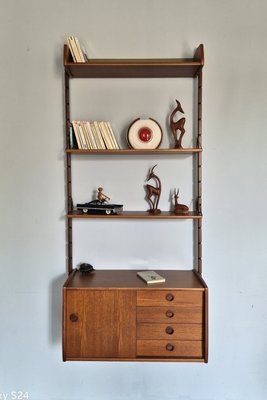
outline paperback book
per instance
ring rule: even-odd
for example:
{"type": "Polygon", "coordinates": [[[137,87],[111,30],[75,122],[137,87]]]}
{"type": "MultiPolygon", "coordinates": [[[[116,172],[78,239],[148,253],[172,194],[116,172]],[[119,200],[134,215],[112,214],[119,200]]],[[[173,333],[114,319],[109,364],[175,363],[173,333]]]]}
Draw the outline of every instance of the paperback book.
{"type": "Polygon", "coordinates": [[[137,272],[137,275],[144,281],[148,284],[160,283],[164,283],[166,280],[166,279],[154,271],[140,271],[142,272],[137,272]]]}

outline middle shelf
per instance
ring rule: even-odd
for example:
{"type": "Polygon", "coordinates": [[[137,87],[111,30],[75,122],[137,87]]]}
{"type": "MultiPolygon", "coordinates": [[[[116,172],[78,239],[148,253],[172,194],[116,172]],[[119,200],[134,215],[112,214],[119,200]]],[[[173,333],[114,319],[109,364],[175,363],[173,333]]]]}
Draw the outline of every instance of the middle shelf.
{"type": "Polygon", "coordinates": [[[146,211],[123,211],[122,214],[114,214],[110,215],[100,214],[86,214],[80,211],[74,210],[71,213],[67,214],[67,218],[71,219],[72,218],[83,218],[87,219],[96,218],[104,218],[108,219],[112,218],[119,219],[201,219],[203,214],[194,211],[190,211],[188,215],[176,215],[170,211],[162,211],[160,214],[154,215],[146,211]]]}

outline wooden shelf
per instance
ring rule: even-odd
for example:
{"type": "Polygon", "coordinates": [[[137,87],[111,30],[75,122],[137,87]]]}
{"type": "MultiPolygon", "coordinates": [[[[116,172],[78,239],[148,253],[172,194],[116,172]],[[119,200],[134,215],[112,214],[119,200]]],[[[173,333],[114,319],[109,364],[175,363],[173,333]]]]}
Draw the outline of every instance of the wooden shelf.
{"type": "Polygon", "coordinates": [[[111,154],[165,154],[187,154],[198,153],[202,152],[202,148],[184,148],[180,149],[170,148],[160,148],[156,149],[137,149],[139,150],[133,149],[111,149],[113,150],[105,149],[90,149],[86,150],[82,149],[66,149],[67,154],[68,153],[81,154],[106,154],[104,155],[111,154]]]}
{"type": "Polygon", "coordinates": [[[203,45],[201,44],[196,50],[193,58],[169,59],[93,59],[85,63],[74,63],[67,45],[64,46],[64,63],[65,69],[71,77],[76,78],[151,78],[174,77],[195,77],[204,64],[204,54],[203,45]]]}
{"type": "MultiPolygon", "coordinates": [[[[191,58],[169,59],[92,59],[85,63],[74,63],[67,45],[64,46],[65,96],[65,144],[70,145],[69,128],[71,119],[70,104],[70,79],[78,78],[194,78],[193,98],[196,102],[196,109],[193,117],[196,127],[192,147],[179,149],[170,148],[146,149],[92,149],[88,150],[74,149],[66,149],[66,187],[68,208],[67,221],[68,269],[69,275],[63,290],[63,360],[126,361],[208,361],[208,288],[202,277],[202,157],[202,69],[204,65],[204,49],[201,43],[191,58]],[[113,158],[122,161],[130,156],[138,155],[139,162],[145,154],[148,161],[151,156],[161,159],[172,158],[178,162],[183,153],[188,158],[197,158],[191,178],[198,206],[194,206],[198,211],[190,211],[188,215],[176,215],[171,211],[163,211],[155,216],[147,211],[123,211],[120,215],[86,214],[81,210],[73,210],[72,183],[72,163],[74,154],[101,158],[101,162],[113,158]],[[95,265],[96,270],[88,274],[83,274],[73,267],[73,219],[86,219],[88,223],[94,219],[107,221],[107,219],[142,219],[144,224],[162,220],[173,220],[172,224],[181,223],[176,220],[188,220],[193,229],[193,259],[197,261],[193,270],[158,270],[168,266],[154,264],[151,268],[164,277],[166,282],[148,285],[137,276],[137,270],[125,265],[125,269],[100,269],[106,266],[95,265]]],[[[160,191],[160,182],[156,182],[154,188],[155,202],[160,191]]],[[[104,246],[100,239],[99,247],[104,246]]],[[[179,267],[178,263],[173,268],[179,267]]]]}
{"type": "MultiPolygon", "coordinates": [[[[107,288],[111,289],[120,288],[151,289],[161,289],[165,290],[178,289],[184,290],[188,289],[192,290],[204,290],[207,286],[201,276],[194,270],[155,270],[156,272],[165,277],[166,282],[162,283],[148,285],[137,276],[137,270],[124,270],[126,269],[109,270],[97,269],[96,271],[88,274],[82,274],[77,270],[73,271],[65,283],[64,287],[71,288],[85,289],[90,288],[103,289],[107,288]]],[[[138,271],[143,269],[141,267],[138,271]]]]}
{"type": "Polygon", "coordinates": [[[189,215],[176,215],[172,212],[168,211],[162,211],[160,214],[154,215],[146,211],[123,211],[123,213],[119,215],[112,215],[100,214],[96,215],[90,214],[86,214],[81,211],[76,210],[66,216],[69,218],[83,218],[87,219],[98,218],[102,218],[111,219],[109,218],[118,219],[201,219],[202,215],[196,212],[189,212],[189,215]]]}

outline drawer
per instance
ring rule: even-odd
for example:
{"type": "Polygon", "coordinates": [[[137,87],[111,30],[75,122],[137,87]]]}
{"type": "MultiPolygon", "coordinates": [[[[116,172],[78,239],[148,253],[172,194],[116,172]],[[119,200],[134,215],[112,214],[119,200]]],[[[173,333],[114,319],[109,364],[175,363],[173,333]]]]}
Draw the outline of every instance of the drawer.
{"type": "Polygon", "coordinates": [[[141,323],[137,325],[137,339],[144,339],[148,340],[152,339],[179,340],[203,340],[203,329],[202,325],[194,324],[159,324],[145,323],[141,323]]]}
{"type": "Polygon", "coordinates": [[[203,341],[183,341],[173,340],[169,341],[163,340],[137,340],[137,356],[150,357],[164,357],[171,358],[169,357],[198,358],[203,358],[203,341]]]}
{"type": "Polygon", "coordinates": [[[199,323],[199,324],[203,322],[203,315],[202,308],[199,306],[192,307],[192,306],[183,307],[179,307],[171,305],[167,307],[166,306],[158,307],[137,307],[137,322],[168,323],[199,323]]]}
{"type": "Polygon", "coordinates": [[[203,291],[199,290],[138,290],[137,293],[137,306],[160,306],[179,305],[179,307],[198,306],[202,306],[203,302],[203,291]]]}

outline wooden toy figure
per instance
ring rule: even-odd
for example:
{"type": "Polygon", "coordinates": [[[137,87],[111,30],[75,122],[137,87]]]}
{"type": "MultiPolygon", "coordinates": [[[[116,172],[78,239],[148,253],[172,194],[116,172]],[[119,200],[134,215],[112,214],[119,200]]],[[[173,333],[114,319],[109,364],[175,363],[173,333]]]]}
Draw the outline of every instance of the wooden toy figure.
{"type": "Polygon", "coordinates": [[[109,199],[110,201],[110,198],[103,193],[103,188],[101,187],[98,188],[98,193],[97,197],[99,202],[101,203],[108,202],[109,199]]]}
{"type": "Polygon", "coordinates": [[[178,190],[174,190],[174,195],[175,203],[174,210],[174,214],[179,215],[188,215],[189,211],[189,207],[185,205],[181,204],[178,203],[179,195],[178,197],[179,192],[179,188],[178,190]]]}

